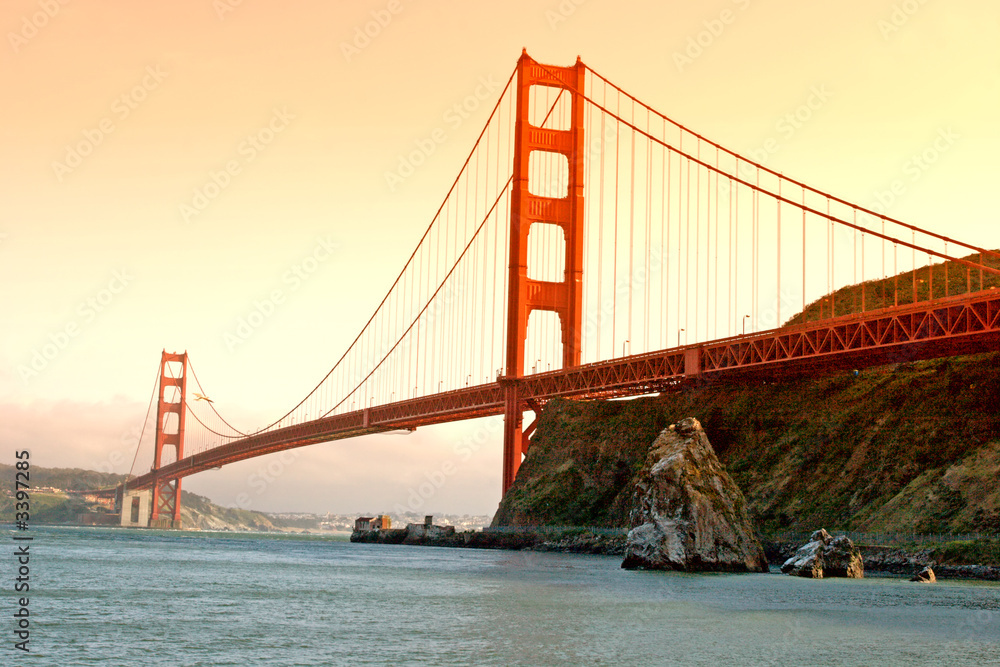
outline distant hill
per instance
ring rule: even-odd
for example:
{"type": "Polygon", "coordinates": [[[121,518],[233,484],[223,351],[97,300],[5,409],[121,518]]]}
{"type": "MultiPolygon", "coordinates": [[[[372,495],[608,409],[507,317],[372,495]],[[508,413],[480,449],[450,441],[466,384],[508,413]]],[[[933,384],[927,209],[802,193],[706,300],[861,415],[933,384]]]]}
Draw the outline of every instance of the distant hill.
{"type": "MultiPolygon", "coordinates": [[[[51,488],[63,491],[108,488],[116,485],[127,476],[80,469],[50,468],[31,466],[30,515],[32,524],[75,524],[79,514],[106,512],[102,506],[56,491],[39,491],[38,488],[51,488]]],[[[247,531],[271,531],[316,528],[319,522],[302,519],[285,520],[259,512],[218,506],[203,496],[182,491],[182,525],[187,529],[247,531]]],[[[11,523],[14,519],[14,497],[11,489],[6,485],[0,497],[0,522],[11,523]]],[[[0,464],[0,479],[14,480],[14,466],[0,464]]]]}
{"type": "MultiPolygon", "coordinates": [[[[49,468],[39,467],[32,464],[30,471],[31,476],[30,483],[32,488],[43,487],[52,487],[65,490],[77,490],[107,488],[115,486],[126,478],[126,475],[112,474],[76,468],[49,468]]],[[[3,479],[13,479],[13,466],[0,464],[0,472],[4,475],[3,479]]]]}

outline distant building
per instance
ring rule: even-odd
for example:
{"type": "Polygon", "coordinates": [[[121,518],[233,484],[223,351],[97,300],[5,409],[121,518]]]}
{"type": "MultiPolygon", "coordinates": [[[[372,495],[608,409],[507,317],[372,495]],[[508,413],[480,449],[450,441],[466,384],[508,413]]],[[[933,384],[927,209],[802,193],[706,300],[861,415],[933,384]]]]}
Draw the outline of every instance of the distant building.
{"type": "Polygon", "coordinates": [[[354,531],[389,530],[391,527],[391,520],[389,516],[385,515],[380,515],[377,517],[360,517],[355,520],[354,531]]]}

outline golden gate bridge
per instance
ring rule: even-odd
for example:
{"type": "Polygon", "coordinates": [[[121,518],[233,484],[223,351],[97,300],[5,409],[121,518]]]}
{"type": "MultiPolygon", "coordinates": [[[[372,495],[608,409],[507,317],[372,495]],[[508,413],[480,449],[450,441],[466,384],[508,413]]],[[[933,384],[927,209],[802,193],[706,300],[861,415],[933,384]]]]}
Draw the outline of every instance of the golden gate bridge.
{"type": "Polygon", "coordinates": [[[191,474],[273,452],[362,435],[503,414],[503,492],[512,485],[545,402],[557,397],[594,398],[649,394],[714,380],[761,380],[998,349],[1000,338],[1000,254],[863,208],[743,157],[660,113],[578,60],[570,68],[542,65],[523,52],[486,123],[409,258],[360,332],[322,379],[279,419],[250,431],[236,428],[209,399],[187,354],[162,352],[149,409],[156,405],[151,468],[118,487],[88,493],[121,501],[126,491],[151,490],[149,526],[180,527],[180,480],[191,474]],[[844,285],[861,285],[849,297],[837,296],[844,285]],[[524,413],[536,415],[525,427],[524,413]]]}

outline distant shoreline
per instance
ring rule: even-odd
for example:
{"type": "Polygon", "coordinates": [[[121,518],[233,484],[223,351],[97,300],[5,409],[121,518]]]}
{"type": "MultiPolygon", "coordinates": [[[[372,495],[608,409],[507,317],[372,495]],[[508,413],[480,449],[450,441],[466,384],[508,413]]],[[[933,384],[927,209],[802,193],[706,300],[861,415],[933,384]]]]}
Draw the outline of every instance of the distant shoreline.
{"type": "MultiPolygon", "coordinates": [[[[380,531],[353,531],[349,541],[357,543],[463,548],[572,553],[587,555],[622,556],[625,550],[625,536],[593,534],[584,530],[567,532],[563,537],[551,533],[526,531],[498,532],[466,531],[434,536],[408,536],[406,528],[380,531]]],[[[860,545],[859,549],[865,562],[866,576],[903,577],[913,576],[927,565],[931,565],[939,579],[1000,581],[1000,566],[969,563],[955,564],[939,564],[929,556],[930,550],[889,547],[875,547],[860,545]]],[[[779,566],[802,544],[787,542],[764,542],[769,566],[779,566]]]]}

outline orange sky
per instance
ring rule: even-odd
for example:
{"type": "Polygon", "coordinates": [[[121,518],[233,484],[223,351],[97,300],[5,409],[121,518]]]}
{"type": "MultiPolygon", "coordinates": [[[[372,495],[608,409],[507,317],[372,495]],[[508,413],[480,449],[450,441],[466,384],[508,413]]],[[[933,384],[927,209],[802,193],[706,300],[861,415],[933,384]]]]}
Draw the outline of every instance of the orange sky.
{"type": "MultiPolygon", "coordinates": [[[[250,426],[282,414],[322,377],[363,323],[412,249],[486,119],[492,101],[455,128],[444,115],[485,81],[506,81],[523,46],[539,61],[568,66],[578,54],[593,68],[675,119],[731,148],[759,159],[767,145],[766,165],[866,206],[900,179],[906,188],[888,210],[892,216],[994,249],[1000,216],[995,200],[1000,144],[1000,6],[991,0],[940,2],[849,0],[830,5],[757,0],[613,3],[607,0],[485,3],[402,1],[265,3],[258,0],[178,0],[172,3],[7,1],[2,6],[0,174],[0,461],[11,462],[15,447],[32,446],[37,465],[129,468],[131,434],[143,417],[161,349],[188,351],[219,408],[250,426]],[[289,298],[250,339],[232,349],[225,339],[258,298],[279,286],[289,298]],[[447,139],[414,175],[391,190],[384,176],[415,143],[444,127],[447,139]],[[932,148],[940,135],[952,137],[933,165],[915,171],[912,157],[932,148]],[[288,273],[317,251],[325,258],[307,280],[287,281],[288,273]],[[195,214],[196,192],[212,182],[212,173],[226,185],[195,214]],[[351,44],[366,22],[384,22],[370,42],[351,44]],[[785,117],[811,101],[814,107],[800,124],[785,117]],[[31,364],[47,343],[60,347],[53,358],[31,364]],[[255,147],[247,138],[261,132],[272,141],[255,147]],[[217,175],[230,161],[239,167],[229,179],[217,175]]],[[[420,511],[492,513],[500,496],[499,432],[489,424],[464,424],[307,448],[252,500],[258,510],[386,511],[449,461],[458,468],[420,511]],[[488,444],[466,458],[455,445],[474,435],[488,444]]],[[[267,458],[188,478],[184,487],[232,505],[267,458]]]]}

